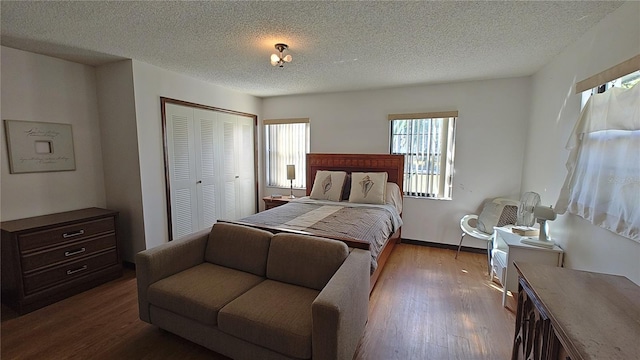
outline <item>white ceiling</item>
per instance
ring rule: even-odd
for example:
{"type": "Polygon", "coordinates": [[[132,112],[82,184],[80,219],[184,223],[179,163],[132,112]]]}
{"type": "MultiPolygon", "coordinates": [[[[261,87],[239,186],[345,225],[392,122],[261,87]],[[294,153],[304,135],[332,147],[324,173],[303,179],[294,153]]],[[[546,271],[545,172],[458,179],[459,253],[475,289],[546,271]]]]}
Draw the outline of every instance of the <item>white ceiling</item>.
{"type": "Polygon", "coordinates": [[[93,65],[98,65],[123,59],[133,59],[198,78],[227,88],[261,97],[365,89],[531,75],[569,44],[611,12],[621,6],[623,2],[576,1],[474,2],[333,2],[325,1],[159,2],[55,1],[35,2],[2,0],[1,5],[1,45],[93,65]],[[268,59],[278,41],[288,44],[293,61],[282,68],[272,67],[268,59]]]}

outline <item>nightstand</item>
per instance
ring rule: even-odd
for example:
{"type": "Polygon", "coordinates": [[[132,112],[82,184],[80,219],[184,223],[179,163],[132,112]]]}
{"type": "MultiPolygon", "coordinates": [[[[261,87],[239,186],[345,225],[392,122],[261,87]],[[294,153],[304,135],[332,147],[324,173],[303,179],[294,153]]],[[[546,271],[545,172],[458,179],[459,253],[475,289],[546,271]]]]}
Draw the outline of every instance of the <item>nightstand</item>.
{"type": "Polygon", "coordinates": [[[290,201],[295,199],[296,198],[292,198],[288,195],[283,195],[282,197],[276,198],[269,196],[264,197],[263,200],[265,204],[265,210],[266,210],[279,206],[283,205],[289,202],[290,201]]]}
{"type": "Polygon", "coordinates": [[[519,242],[523,237],[517,234],[512,233],[511,229],[503,227],[494,227],[494,237],[491,263],[493,272],[498,278],[503,286],[502,306],[506,306],[507,291],[514,293],[518,290],[518,274],[514,265],[514,261],[561,267],[563,262],[563,249],[554,244],[553,248],[548,248],[530,245],[519,242]]]}

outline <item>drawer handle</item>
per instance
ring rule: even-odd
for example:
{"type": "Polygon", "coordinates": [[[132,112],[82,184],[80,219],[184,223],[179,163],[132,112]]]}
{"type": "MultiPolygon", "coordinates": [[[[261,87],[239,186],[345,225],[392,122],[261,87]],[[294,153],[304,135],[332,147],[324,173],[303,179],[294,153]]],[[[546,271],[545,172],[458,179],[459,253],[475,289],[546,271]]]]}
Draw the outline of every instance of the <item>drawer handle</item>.
{"type": "Polygon", "coordinates": [[[88,269],[87,265],[85,265],[81,267],[73,270],[67,270],[67,275],[71,275],[75,273],[77,273],[88,269]]]}
{"type": "Polygon", "coordinates": [[[69,233],[65,233],[63,234],[63,238],[69,238],[81,235],[82,235],[86,232],[82,229],[81,230],[74,232],[69,233]]]}
{"type": "Polygon", "coordinates": [[[65,257],[67,257],[79,254],[84,252],[87,250],[83,247],[78,250],[74,251],[66,251],[65,253],[65,257]]]}

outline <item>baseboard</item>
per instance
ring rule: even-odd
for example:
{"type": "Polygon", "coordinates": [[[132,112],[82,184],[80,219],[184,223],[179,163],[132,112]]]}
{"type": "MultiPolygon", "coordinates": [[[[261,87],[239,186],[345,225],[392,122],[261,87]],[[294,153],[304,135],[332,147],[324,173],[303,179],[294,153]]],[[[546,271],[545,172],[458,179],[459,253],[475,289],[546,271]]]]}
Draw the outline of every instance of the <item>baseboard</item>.
{"type": "MultiPolygon", "coordinates": [[[[457,245],[449,244],[445,244],[420,240],[406,239],[404,238],[400,240],[403,243],[415,245],[425,246],[439,248],[448,249],[456,251],[458,247],[457,245]]],[[[462,246],[460,250],[463,251],[468,252],[485,254],[488,253],[486,249],[477,248],[462,246]]]]}

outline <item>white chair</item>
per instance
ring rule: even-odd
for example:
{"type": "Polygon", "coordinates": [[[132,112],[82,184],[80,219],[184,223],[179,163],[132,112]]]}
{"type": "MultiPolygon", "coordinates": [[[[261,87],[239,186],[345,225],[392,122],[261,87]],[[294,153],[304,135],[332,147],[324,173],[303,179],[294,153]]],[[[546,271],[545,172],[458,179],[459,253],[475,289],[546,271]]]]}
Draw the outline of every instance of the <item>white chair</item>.
{"type": "Polygon", "coordinates": [[[491,275],[491,251],[493,247],[493,226],[503,226],[516,223],[519,202],[515,200],[504,198],[496,198],[486,202],[480,215],[470,214],[464,216],[460,221],[460,227],[462,232],[455,258],[457,259],[462,243],[464,236],[468,235],[478,239],[486,241],[487,244],[488,274],[491,275]]]}

